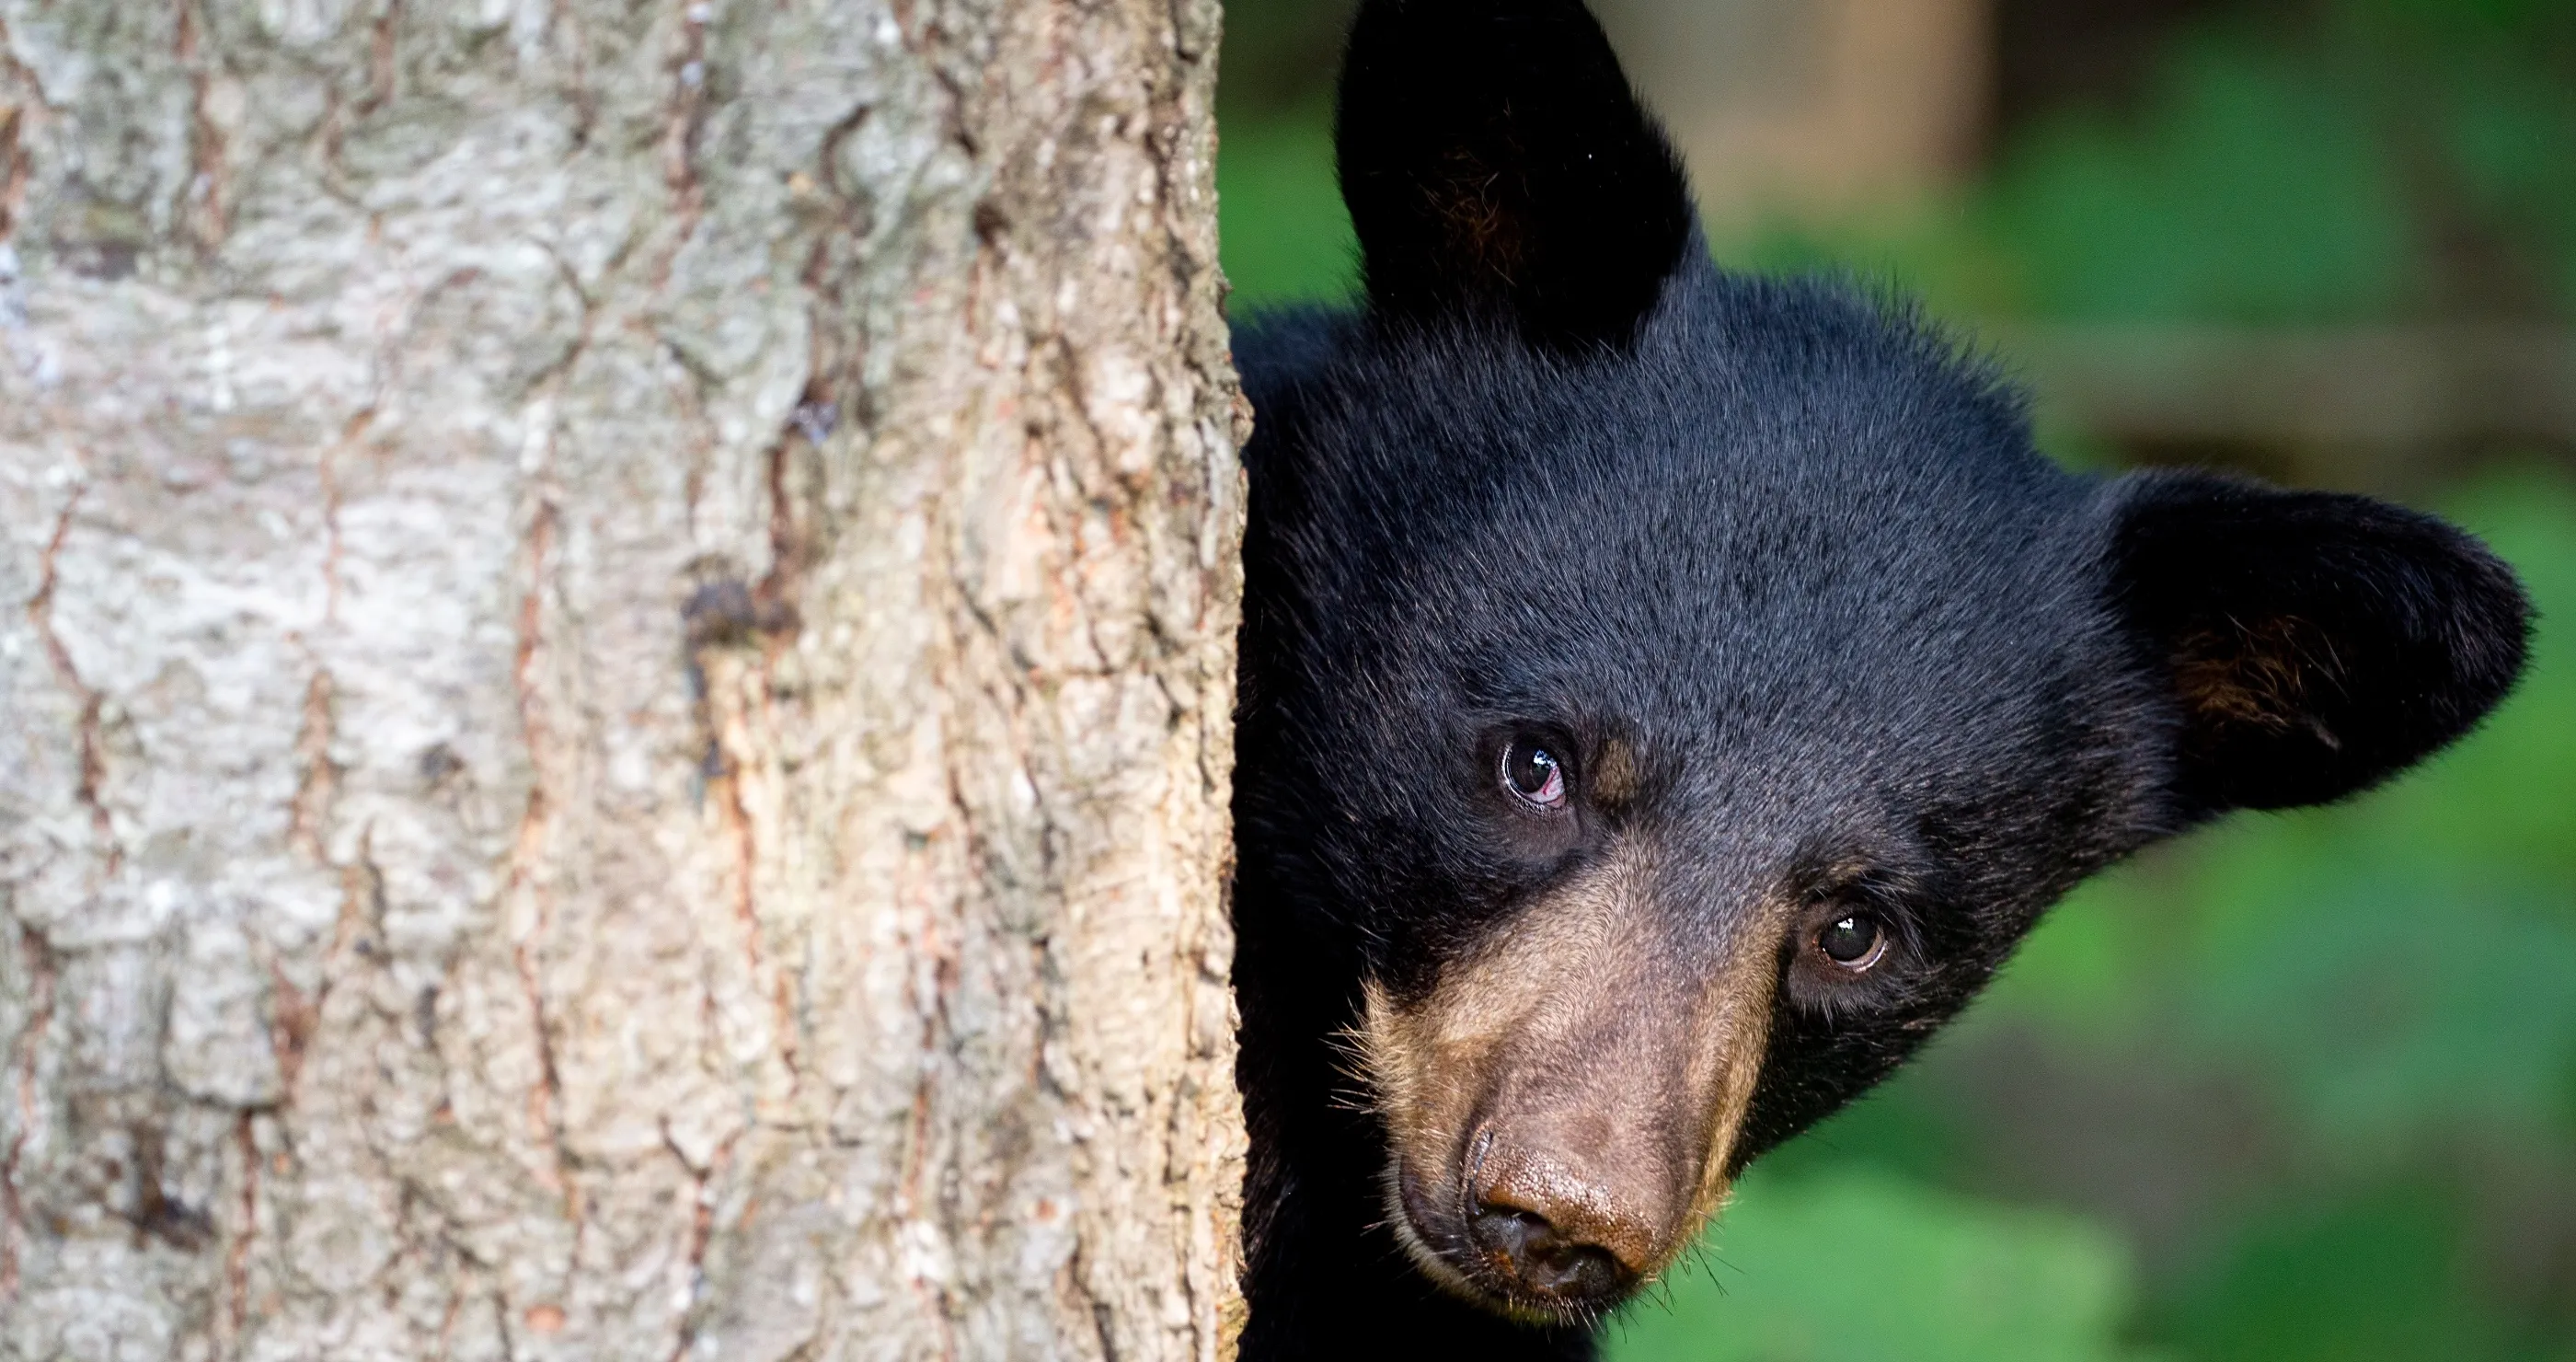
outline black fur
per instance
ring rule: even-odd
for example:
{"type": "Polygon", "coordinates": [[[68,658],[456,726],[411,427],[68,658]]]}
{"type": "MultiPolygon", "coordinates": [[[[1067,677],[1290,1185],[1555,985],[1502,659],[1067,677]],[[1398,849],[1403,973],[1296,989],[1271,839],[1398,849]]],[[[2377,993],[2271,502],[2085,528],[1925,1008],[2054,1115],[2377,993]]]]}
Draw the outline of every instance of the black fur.
{"type": "Polygon", "coordinates": [[[1867,989],[1823,999],[1784,986],[1738,1164],[1808,1126],[1886,1074],[1983,984],[2051,900],[2104,864],[2223,809],[2330,799],[2398,769],[2473,725],[2519,673],[2528,610],[2510,574],[2472,540],[2430,519],[2372,502],[2157,475],[2105,482],[2064,473],[2034,451],[2017,395],[1904,310],[1834,283],[1757,280],[1709,264],[1669,151],[1630,100],[1595,26],[1571,0],[1369,0],[1354,31],[1339,126],[1346,190],[1367,251],[1368,308],[1274,316],[1242,332],[1237,353],[1255,407],[1237,772],[1240,1076],[1250,1128],[1246,1359],[1588,1358],[1581,1330],[1526,1328],[1441,1294],[1404,1259],[1382,1221],[1383,1132],[1357,1103],[1334,1036],[1354,1021],[1363,979],[1407,995],[1614,837],[1653,837],[1666,855],[1659,899],[1686,933],[1784,890],[1864,897],[1895,927],[1901,948],[1867,989]],[[1549,733],[1577,770],[1614,737],[1642,755],[1637,791],[1539,835],[1492,812],[1495,745],[1522,731],[1549,733]],[[1525,244],[1510,270],[1450,226],[1464,185],[1525,244]],[[2196,699],[2236,675],[2269,705],[2212,713],[2196,699]]]}
{"type": "Polygon", "coordinates": [[[2115,594],[2151,661],[2224,672],[2260,689],[2250,713],[2186,709],[2184,791],[2195,812],[2282,807],[2328,801],[2375,783],[2453,739],[2501,699],[2524,665],[2527,610],[2511,572],[2473,539],[2431,517],[2355,496],[2278,490],[2214,478],[2169,475],[2134,479],[2125,490],[2113,566],[2115,594]]]}
{"type": "Polygon", "coordinates": [[[1375,314],[1436,323],[1466,307],[1517,323],[1542,344],[1569,346],[1626,340],[1691,237],[1692,213],[1679,161],[1633,97],[1604,34],[1576,0],[1493,5],[1470,0],[1410,0],[1365,6],[1356,19],[1339,95],[1336,142],[1343,192],[1362,244],[1366,282],[1375,314]]]}

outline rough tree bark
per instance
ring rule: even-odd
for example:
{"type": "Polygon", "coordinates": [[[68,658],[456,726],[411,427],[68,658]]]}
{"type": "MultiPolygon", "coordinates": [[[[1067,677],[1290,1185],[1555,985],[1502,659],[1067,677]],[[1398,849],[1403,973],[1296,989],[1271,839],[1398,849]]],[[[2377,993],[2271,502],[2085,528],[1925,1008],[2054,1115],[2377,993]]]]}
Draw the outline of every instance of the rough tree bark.
{"type": "Polygon", "coordinates": [[[1214,0],[0,0],[0,1358],[1209,1358],[1229,1350],[1237,1154],[1223,902],[1239,480],[1211,212],[1214,0]]]}

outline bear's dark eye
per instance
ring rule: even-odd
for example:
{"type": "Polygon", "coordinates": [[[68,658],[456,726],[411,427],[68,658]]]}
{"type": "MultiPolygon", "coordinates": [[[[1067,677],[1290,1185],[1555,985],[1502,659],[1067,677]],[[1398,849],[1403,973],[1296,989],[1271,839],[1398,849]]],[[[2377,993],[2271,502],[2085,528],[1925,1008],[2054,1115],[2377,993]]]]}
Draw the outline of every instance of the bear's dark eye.
{"type": "Polygon", "coordinates": [[[1818,931],[1815,938],[1816,949],[1837,967],[1857,973],[1872,968],[1887,951],[1887,934],[1875,915],[1855,912],[1832,921],[1818,931]]]}
{"type": "Polygon", "coordinates": [[[1501,782],[1514,797],[1537,810],[1553,810],[1563,806],[1567,798],[1567,788],[1563,767],[1558,759],[1541,740],[1524,736],[1514,740],[1505,750],[1501,766],[1501,782]]]}

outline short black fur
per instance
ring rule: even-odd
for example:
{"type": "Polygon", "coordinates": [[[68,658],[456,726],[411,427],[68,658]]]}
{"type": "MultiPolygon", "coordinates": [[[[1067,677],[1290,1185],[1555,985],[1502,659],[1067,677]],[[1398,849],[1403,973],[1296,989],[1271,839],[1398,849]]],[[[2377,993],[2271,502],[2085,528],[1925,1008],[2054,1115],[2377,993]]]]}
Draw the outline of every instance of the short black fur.
{"type": "Polygon", "coordinates": [[[1403,1256],[1381,1187],[1387,1140],[1343,1045],[1367,980],[1407,998],[1615,841],[1650,837],[1662,849],[1656,899],[1678,941],[1716,933],[1770,895],[1849,894],[1873,903],[1904,944],[1870,985],[1826,997],[1780,988],[1755,1096],[1732,1161],[1740,1167],[1881,1079],[1970,998],[2059,894],[2139,846],[2229,809],[2327,800],[2380,779],[2468,729],[2520,672],[2529,613],[2514,579],[2472,538],[2382,503],[2159,474],[2106,482],[2063,472],[2034,451],[2017,394],[1904,309],[1834,282],[1760,280],[1710,264],[1670,151],[1631,99],[1596,27],[1571,0],[1368,0],[1353,33],[1338,128],[1346,189],[1367,255],[1368,306],[1275,315],[1240,332],[1237,353],[1255,408],[1236,782],[1239,1069],[1250,1132],[1244,1358],[1588,1358],[1586,1330],[1518,1324],[1438,1289],[1403,1256]],[[1614,743],[1636,756],[1633,788],[1537,835],[1494,810],[1497,735],[1550,733],[1577,771],[1614,743]],[[1497,219],[1517,245],[1461,227],[1497,219]]]}
{"type": "Polygon", "coordinates": [[[1605,36],[1577,0],[1495,5],[1472,0],[1396,0],[1364,6],[1356,22],[1339,91],[1336,142],[1343,193],[1360,236],[1373,316],[1434,324],[1466,307],[1518,325],[1540,343],[1564,347],[1625,342],[1687,244],[1693,221],[1679,161],[1633,97],[1605,36]]]}
{"type": "Polygon", "coordinates": [[[2469,536],[2431,517],[2356,496],[2284,491],[2218,478],[2164,475],[2133,480],[2123,500],[2113,568],[2117,600],[2152,660],[2180,672],[2186,696],[2205,702],[2186,706],[2184,793],[2195,812],[2283,807],[2329,801],[2375,783],[2450,741],[2500,700],[2525,663],[2526,609],[2511,572],[2469,536]]]}

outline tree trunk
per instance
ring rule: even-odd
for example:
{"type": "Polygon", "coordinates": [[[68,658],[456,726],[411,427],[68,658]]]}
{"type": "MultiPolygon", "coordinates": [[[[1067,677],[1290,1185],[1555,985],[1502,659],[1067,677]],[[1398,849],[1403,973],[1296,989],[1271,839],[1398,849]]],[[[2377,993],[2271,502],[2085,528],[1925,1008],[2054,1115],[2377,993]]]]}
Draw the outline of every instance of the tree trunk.
{"type": "Polygon", "coordinates": [[[1210,183],[1214,0],[714,0],[646,5],[599,0],[0,0],[0,1117],[0,1358],[1213,1358],[1230,1350],[1238,1161],[1224,903],[1239,490],[1210,183]]]}

